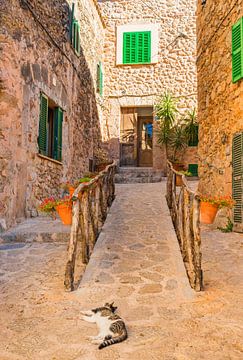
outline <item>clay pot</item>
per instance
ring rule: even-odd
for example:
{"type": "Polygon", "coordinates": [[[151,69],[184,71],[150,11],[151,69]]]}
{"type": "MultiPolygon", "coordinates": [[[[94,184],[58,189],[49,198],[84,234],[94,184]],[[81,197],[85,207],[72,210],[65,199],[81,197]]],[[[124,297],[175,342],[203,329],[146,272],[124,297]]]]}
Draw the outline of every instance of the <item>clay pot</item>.
{"type": "Polygon", "coordinates": [[[72,205],[69,203],[64,203],[56,206],[56,210],[61,219],[61,220],[64,225],[71,225],[72,223],[72,205]]]}
{"type": "Polygon", "coordinates": [[[201,201],[200,208],[200,222],[206,224],[212,224],[214,221],[217,214],[218,209],[218,205],[213,204],[206,202],[201,201]]]}
{"type": "Polygon", "coordinates": [[[176,186],[182,186],[183,184],[182,175],[177,175],[176,173],[176,186]]]}

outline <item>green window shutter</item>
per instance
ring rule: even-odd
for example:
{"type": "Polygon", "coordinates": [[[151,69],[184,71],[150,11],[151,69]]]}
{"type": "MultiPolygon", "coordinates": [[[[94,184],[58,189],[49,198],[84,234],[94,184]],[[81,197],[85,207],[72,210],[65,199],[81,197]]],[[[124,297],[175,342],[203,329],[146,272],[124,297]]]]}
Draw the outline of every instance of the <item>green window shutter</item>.
{"type": "Polygon", "coordinates": [[[40,107],[39,126],[39,132],[38,141],[39,149],[39,153],[43,155],[47,155],[47,131],[48,111],[48,98],[43,94],[41,94],[40,99],[40,107]]]}
{"type": "Polygon", "coordinates": [[[70,14],[70,28],[69,26],[70,32],[69,30],[70,34],[70,41],[72,44],[73,34],[73,27],[74,15],[75,5],[76,4],[72,3],[72,8],[70,14]]]}
{"type": "Polygon", "coordinates": [[[61,108],[57,107],[54,112],[54,133],[53,158],[56,160],[61,161],[62,159],[62,132],[63,116],[63,112],[61,108]]]}
{"type": "Polygon", "coordinates": [[[79,56],[80,54],[80,27],[79,23],[77,23],[76,30],[76,44],[75,48],[77,53],[78,53],[79,56]]]}
{"type": "Polygon", "coordinates": [[[236,202],[236,205],[234,206],[234,210],[233,214],[235,223],[242,223],[243,221],[243,133],[239,133],[234,136],[233,141],[233,147],[232,151],[233,155],[233,177],[232,181],[233,189],[233,198],[236,202]]]}
{"type": "Polygon", "coordinates": [[[98,91],[100,95],[103,96],[103,73],[102,64],[100,61],[99,64],[97,66],[97,93],[98,91]]]}
{"type": "Polygon", "coordinates": [[[198,177],[198,164],[189,164],[188,169],[188,170],[192,175],[193,176],[198,177]]]}
{"type": "Polygon", "coordinates": [[[243,77],[243,16],[232,28],[232,79],[234,83],[236,82],[243,77]]]}
{"type": "Polygon", "coordinates": [[[124,33],[123,36],[123,63],[125,64],[129,64],[150,63],[151,61],[151,32],[130,32],[128,33],[124,33]]]}

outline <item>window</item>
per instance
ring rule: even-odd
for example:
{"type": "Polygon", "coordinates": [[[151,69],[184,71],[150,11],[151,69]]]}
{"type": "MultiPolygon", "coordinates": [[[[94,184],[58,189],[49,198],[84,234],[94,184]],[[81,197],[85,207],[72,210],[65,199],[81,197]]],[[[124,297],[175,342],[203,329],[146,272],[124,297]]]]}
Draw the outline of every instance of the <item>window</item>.
{"type": "Polygon", "coordinates": [[[161,25],[156,23],[149,23],[137,24],[134,23],[130,24],[118,25],[116,31],[116,65],[125,65],[148,64],[154,64],[158,63],[159,59],[159,36],[161,25]]]}
{"type": "Polygon", "coordinates": [[[40,102],[39,132],[38,141],[39,149],[39,153],[46,156],[54,159],[60,161],[62,160],[62,133],[63,113],[62,109],[54,104],[46,95],[42,94],[41,93],[40,102]]]}
{"type": "Polygon", "coordinates": [[[142,32],[124,32],[123,35],[123,64],[137,64],[150,63],[151,61],[151,31],[146,31],[142,32]]]}
{"type": "Polygon", "coordinates": [[[233,189],[233,199],[235,200],[236,204],[235,204],[233,213],[234,223],[238,223],[242,224],[243,222],[243,160],[242,162],[243,156],[243,132],[234,135],[233,140],[233,157],[232,161],[233,169],[233,177],[232,181],[233,189]]]}
{"type": "Polygon", "coordinates": [[[232,76],[233,84],[242,78],[243,78],[243,16],[232,28],[232,76]]]}
{"type": "Polygon", "coordinates": [[[199,128],[198,125],[193,125],[193,129],[191,130],[194,130],[190,133],[188,142],[188,146],[189,146],[193,147],[198,146],[198,141],[199,143],[198,136],[198,132],[199,128]]]}
{"type": "Polygon", "coordinates": [[[97,66],[97,93],[98,91],[100,95],[103,96],[103,73],[102,64],[100,61],[99,64],[97,66]]]}

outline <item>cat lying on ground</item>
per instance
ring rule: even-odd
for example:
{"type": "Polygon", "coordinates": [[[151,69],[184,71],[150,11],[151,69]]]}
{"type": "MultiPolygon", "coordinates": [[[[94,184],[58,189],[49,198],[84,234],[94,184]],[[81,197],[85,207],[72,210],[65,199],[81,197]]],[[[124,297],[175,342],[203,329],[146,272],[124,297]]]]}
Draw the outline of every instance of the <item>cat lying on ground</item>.
{"type": "Polygon", "coordinates": [[[97,336],[91,337],[92,343],[99,344],[99,349],[121,342],[127,339],[127,332],[125,324],[123,320],[119,316],[115,314],[117,307],[113,306],[114,303],[111,304],[107,303],[102,307],[101,307],[86,311],[81,311],[82,319],[88,322],[96,323],[99,329],[99,333],[97,336]]]}

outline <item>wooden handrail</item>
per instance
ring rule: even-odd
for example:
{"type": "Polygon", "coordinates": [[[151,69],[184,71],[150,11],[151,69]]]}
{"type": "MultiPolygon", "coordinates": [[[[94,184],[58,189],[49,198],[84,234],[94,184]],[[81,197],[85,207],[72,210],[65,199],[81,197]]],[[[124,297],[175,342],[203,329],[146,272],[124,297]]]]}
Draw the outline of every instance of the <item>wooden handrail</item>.
{"type": "Polygon", "coordinates": [[[167,192],[166,196],[172,219],[179,243],[183,259],[189,280],[191,287],[195,290],[200,292],[203,288],[203,275],[201,265],[201,247],[200,224],[200,200],[199,193],[193,191],[189,187],[185,175],[182,174],[174,169],[172,164],[167,160],[168,169],[167,176],[167,192]],[[177,194],[176,176],[182,176],[182,186],[177,194]]]}
{"type": "Polygon", "coordinates": [[[73,209],[72,222],[69,245],[68,248],[68,257],[66,266],[64,283],[66,290],[70,291],[74,290],[75,286],[74,284],[78,277],[78,266],[80,265],[77,260],[80,255],[82,264],[87,264],[89,260],[100,231],[106,218],[108,210],[114,199],[115,190],[114,179],[116,167],[116,162],[109,165],[87,184],[80,184],[74,192],[72,199],[73,201],[73,209]],[[78,247],[80,248],[78,252],[78,247]]]}

